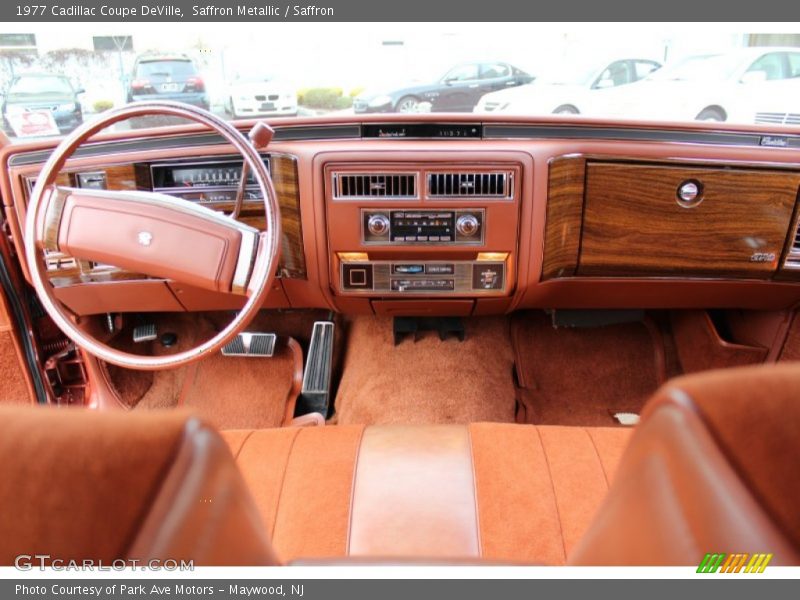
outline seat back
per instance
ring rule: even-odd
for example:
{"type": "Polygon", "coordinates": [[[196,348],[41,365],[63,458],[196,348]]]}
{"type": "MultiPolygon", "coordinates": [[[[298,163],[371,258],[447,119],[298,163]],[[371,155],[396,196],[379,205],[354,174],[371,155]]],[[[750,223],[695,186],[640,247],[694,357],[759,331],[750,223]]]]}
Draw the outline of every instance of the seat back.
{"type": "Polygon", "coordinates": [[[107,563],[121,559],[193,560],[196,565],[277,564],[256,509],[226,445],[218,434],[200,421],[176,411],[158,416],[124,412],[93,413],[85,410],[20,409],[0,410],[0,472],[3,480],[0,492],[0,565],[13,565],[18,555],[47,556],[45,562],[93,559],[107,563]]]}
{"type": "Polygon", "coordinates": [[[773,553],[771,564],[800,564],[800,512],[797,508],[800,486],[800,369],[795,365],[767,366],[713,372],[676,379],[664,386],[649,403],[620,463],[616,478],[593,522],[569,559],[573,565],[699,565],[706,553],[773,553]]]}

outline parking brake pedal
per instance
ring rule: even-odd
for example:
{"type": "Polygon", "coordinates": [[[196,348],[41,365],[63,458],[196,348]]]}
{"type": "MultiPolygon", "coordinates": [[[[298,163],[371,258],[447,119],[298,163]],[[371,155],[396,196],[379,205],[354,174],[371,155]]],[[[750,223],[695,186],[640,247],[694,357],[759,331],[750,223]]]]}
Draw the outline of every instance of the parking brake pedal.
{"type": "Polygon", "coordinates": [[[295,416],[316,412],[324,416],[328,414],[329,401],[331,388],[331,376],[333,356],[334,328],[334,323],[330,321],[318,321],[314,323],[303,379],[302,389],[296,405],[295,416]]]}
{"type": "Polygon", "coordinates": [[[144,323],[136,326],[133,330],[133,339],[134,343],[142,343],[154,340],[157,338],[157,329],[155,323],[144,323]]]}
{"type": "Polygon", "coordinates": [[[273,333],[242,332],[222,348],[222,355],[232,357],[272,357],[274,353],[277,336],[273,333]]]}

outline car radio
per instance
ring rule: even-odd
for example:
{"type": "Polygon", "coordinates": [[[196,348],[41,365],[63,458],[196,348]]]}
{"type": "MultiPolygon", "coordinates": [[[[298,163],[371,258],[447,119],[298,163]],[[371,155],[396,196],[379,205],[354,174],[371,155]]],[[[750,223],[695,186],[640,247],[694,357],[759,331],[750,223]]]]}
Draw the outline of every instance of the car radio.
{"type": "Polygon", "coordinates": [[[442,294],[465,296],[488,295],[503,295],[506,291],[506,261],[486,260],[435,261],[344,261],[340,263],[340,290],[350,293],[360,293],[388,295],[429,294],[438,295],[442,294]]]}
{"type": "Polygon", "coordinates": [[[481,245],[483,241],[485,214],[483,209],[430,210],[410,209],[385,210],[375,209],[363,209],[361,213],[362,219],[362,241],[366,244],[474,244],[481,245]]]}

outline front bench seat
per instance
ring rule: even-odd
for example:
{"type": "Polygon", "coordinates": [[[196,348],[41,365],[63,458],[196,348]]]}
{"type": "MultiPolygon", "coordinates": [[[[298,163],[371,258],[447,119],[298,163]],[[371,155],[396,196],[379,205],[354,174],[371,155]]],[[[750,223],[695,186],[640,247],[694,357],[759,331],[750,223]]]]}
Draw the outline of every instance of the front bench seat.
{"type": "Polygon", "coordinates": [[[90,559],[108,565],[116,559],[193,559],[199,565],[260,565],[279,564],[257,510],[223,440],[216,431],[190,415],[178,412],[95,412],[74,408],[16,408],[0,410],[0,565],[13,565],[17,556],[27,555],[27,562],[39,563],[35,556],[48,556],[44,563],[90,559]]]}
{"type": "Polygon", "coordinates": [[[12,564],[16,555],[40,553],[63,559],[169,558],[194,559],[197,564],[276,564],[270,537],[281,561],[351,555],[411,559],[479,559],[541,564],[697,565],[706,552],[773,552],[772,564],[800,564],[800,514],[796,509],[800,480],[796,477],[800,456],[800,369],[794,365],[733,370],[678,379],[661,389],[650,403],[620,461],[630,430],[489,424],[421,427],[331,427],[225,432],[236,463],[219,435],[195,419],[176,413],[122,414],[36,409],[0,411],[0,564],[12,564]]]}
{"type": "Polygon", "coordinates": [[[279,556],[284,560],[353,556],[449,558],[480,558],[508,562],[562,564],[587,528],[605,495],[631,431],[619,428],[539,427],[524,425],[483,423],[466,426],[356,426],[223,432],[242,472],[279,556]]]}

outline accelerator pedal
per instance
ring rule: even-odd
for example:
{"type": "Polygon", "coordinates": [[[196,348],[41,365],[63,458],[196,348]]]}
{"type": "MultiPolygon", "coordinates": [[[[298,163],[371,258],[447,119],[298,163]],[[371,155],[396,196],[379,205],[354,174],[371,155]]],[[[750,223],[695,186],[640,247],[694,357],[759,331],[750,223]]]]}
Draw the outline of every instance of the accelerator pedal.
{"type": "Polygon", "coordinates": [[[310,413],[319,413],[324,416],[328,414],[331,385],[331,377],[333,357],[334,323],[330,321],[318,321],[314,323],[303,379],[301,393],[297,401],[295,416],[304,415],[310,413]]]}
{"type": "Polygon", "coordinates": [[[242,332],[222,348],[222,355],[232,357],[272,357],[274,353],[277,336],[273,333],[247,332],[242,332]]]}

